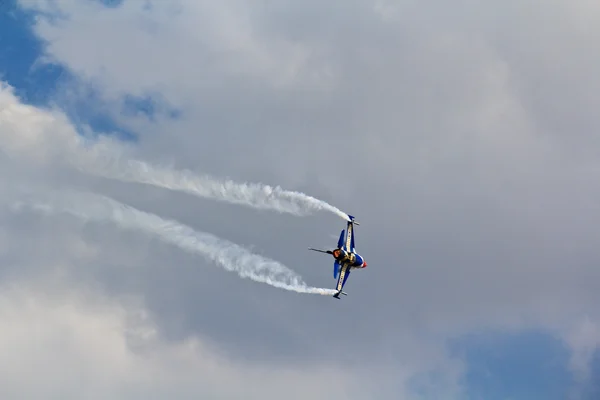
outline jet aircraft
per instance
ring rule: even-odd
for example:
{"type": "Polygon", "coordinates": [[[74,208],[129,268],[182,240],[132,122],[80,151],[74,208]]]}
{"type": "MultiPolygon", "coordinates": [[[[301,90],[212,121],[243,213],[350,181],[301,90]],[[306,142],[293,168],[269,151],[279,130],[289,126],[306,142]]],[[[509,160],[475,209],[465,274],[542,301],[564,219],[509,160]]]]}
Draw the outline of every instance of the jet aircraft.
{"type": "Polygon", "coordinates": [[[342,290],[351,271],[355,269],[361,269],[367,267],[367,263],[355,250],[354,229],[354,225],[359,225],[353,216],[349,215],[350,219],[347,223],[346,229],[342,230],[338,241],[337,248],[333,250],[324,250],[309,248],[311,250],[332,255],[335,259],[334,263],[333,276],[338,279],[336,289],[335,298],[340,299],[339,294],[348,295],[342,290]]]}

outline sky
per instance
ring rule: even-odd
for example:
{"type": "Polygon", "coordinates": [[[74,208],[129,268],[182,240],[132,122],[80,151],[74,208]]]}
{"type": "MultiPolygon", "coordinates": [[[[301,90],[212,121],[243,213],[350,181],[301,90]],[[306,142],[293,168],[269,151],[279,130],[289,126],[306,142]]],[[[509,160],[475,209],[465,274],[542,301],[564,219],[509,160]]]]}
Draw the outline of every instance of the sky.
{"type": "Polygon", "coordinates": [[[0,397],[8,399],[146,399],[181,398],[311,399],[590,400],[600,397],[600,259],[597,242],[600,233],[599,88],[600,4],[584,0],[535,2],[528,0],[473,2],[354,0],[344,2],[205,0],[0,0],[0,233],[0,397]],[[350,275],[342,300],[280,288],[264,276],[299,287],[334,288],[331,259],[305,249],[334,246],[344,221],[319,203],[279,194],[282,189],[306,194],[357,217],[356,247],[369,266],[350,275]]]}

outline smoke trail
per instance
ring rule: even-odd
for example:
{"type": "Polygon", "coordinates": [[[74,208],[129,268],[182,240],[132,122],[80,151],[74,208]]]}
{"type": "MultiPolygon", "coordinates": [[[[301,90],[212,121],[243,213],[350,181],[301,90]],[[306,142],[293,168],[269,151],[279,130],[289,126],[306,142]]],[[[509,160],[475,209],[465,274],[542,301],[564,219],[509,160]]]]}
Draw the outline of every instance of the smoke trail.
{"type": "Polygon", "coordinates": [[[330,211],[347,221],[351,220],[347,214],[335,207],[323,201],[300,192],[284,190],[280,186],[275,187],[258,183],[241,183],[228,180],[220,180],[204,175],[198,175],[188,170],[178,171],[172,168],[161,166],[154,166],[142,161],[128,159],[122,156],[117,148],[105,143],[98,143],[84,153],[79,153],[74,166],[85,172],[107,178],[152,185],[166,189],[185,192],[196,196],[224,201],[235,204],[243,205],[259,209],[267,209],[302,216],[308,215],[314,211],[330,211]]]}
{"type": "Polygon", "coordinates": [[[334,295],[334,290],[307,286],[300,276],[284,265],[251,252],[240,246],[210,234],[196,231],[175,221],[163,219],[155,215],[141,211],[104,196],[87,193],[65,192],[60,193],[50,192],[43,195],[48,201],[38,200],[39,195],[30,196],[28,200],[15,202],[13,207],[19,209],[28,206],[36,211],[50,214],[67,213],[83,219],[101,222],[111,220],[122,228],[141,231],[157,236],[165,242],[175,245],[188,252],[199,254],[220,265],[228,271],[235,272],[241,277],[268,284],[275,287],[296,292],[326,295],[334,295]]]}

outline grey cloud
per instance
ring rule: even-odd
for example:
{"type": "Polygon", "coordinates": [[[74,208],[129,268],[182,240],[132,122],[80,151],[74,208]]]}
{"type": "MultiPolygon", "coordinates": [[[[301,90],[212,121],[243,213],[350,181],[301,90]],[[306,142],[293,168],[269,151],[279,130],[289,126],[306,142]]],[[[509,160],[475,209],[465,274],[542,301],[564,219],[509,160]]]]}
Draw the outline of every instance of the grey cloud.
{"type": "MultiPolygon", "coordinates": [[[[274,8],[249,7],[238,1],[217,6],[196,2],[178,2],[184,14],[137,11],[135,1],[99,16],[81,3],[62,2],[72,17],[56,27],[40,21],[37,32],[50,41],[49,54],[98,86],[111,101],[128,92],[158,91],[183,112],[180,120],[149,121],[114,115],[141,133],[138,155],[149,160],[176,160],[175,165],[240,180],[260,181],[306,191],[358,216],[363,222],[357,233],[358,247],[370,263],[368,268],[349,277],[349,295],[341,304],[259,288],[208,269],[195,279],[207,291],[195,290],[189,274],[145,278],[147,299],[165,320],[181,319],[184,332],[203,330],[254,357],[285,356],[330,359],[337,356],[363,363],[418,364],[421,354],[432,344],[413,340],[425,332],[451,336],[481,327],[521,327],[531,323],[562,332],[587,313],[596,321],[598,271],[595,238],[598,234],[597,165],[593,151],[595,142],[598,60],[591,49],[598,25],[598,8],[579,2],[548,2],[542,7],[527,1],[486,4],[426,2],[403,2],[385,11],[360,1],[331,9],[312,2],[281,2],[274,8]],[[182,287],[181,296],[171,288],[172,309],[160,294],[160,279],[171,279],[171,287],[182,287]],[[198,312],[220,292],[220,313],[208,317],[198,312]],[[247,321],[242,335],[233,330],[236,321],[247,321]],[[282,71],[300,68],[293,80],[282,71]],[[197,26],[214,18],[219,24],[197,26]]],[[[256,245],[257,250],[298,270],[311,284],[332,284],[330,260],[303,253],[306,246],[332,243],[343,223],[326,215],[305,219],[255,212],[149,188],[94,181],[88,185],[164,216],[171,216],[239,243],[256,245]]],[[[186,265],[195,261],[174,252],[163,254],[186,265]]]]}
{"type": "Polygon", "coordinates": [[[168,395],[180,398],[196,398],[201,395],[216,398],[271,398],[283,396],[294,398],[327,398],[337,393],[346,398],[359,398],[365,394],[344,376],[344,372],[327,367],[273,369],[255,364],[251,370],[241,362],[223,355],[214,349],[210,341],[195,337],[175,344],[165,342],[158,336],[151,317],[147,315],[136,299],[109,299],[91,288],[78,285],[78,291],[64,286],[48,287],[47,282],[43,285],[14,281],[11,286],[4,285],[0,301],[0,313],[4,322],[0,340],[0,346],[3,356],[0,365],[3,397],[10,399],[26,397],[34,399],[53,397],[71,399],[80,398],[83,393],[90,398],[113,398],[120,399],[163,398],[168,395]],[[291,394],[288,388],[291,384],[298,386],[291,394]],[[332,389],[330,381],[337,382],[341,385],[332,389]],[[30,384],[32,374],[36,374],[35,385],[30,384]],[[270,385],[262,384],[266,379],[270,385]]]}
{"type": "MultiPolygon", "coordinates": [[[[300,368],[309,368],[313,364],[360,366],[360,376],[375,383],[377,388],[363,388],[371,393],[389,393],[388,388],[395,387],[394,394],[416,372],[430,367],[422,352],[413,351],[414,363],[391,372],[374,357],[373,347],[356,347],[349,350],[346,342],[338,340],[339,322],[345,318],[331,302],[324,303],[322,297],[300,296],[241,280],[197,258],[184,254],[151,238],[119,231],[111,224],[86,223],[66,216],[44,216],[11,212],[3,207],[3,225],[10,236],[4,247],[11,250],[2,254],[2,275],[4,280],[34,282],[45,288],[55,288],[66,281],[74,287],[91,286],[111,296],[140,295],[157,319],[160,335],[175,346],[193,334],[217,342],[218,351],[239,359],[270,364],[275,369],[291,363],[300,368]]],[[[307,272],[307,282],[316,284],[323,277],[318,268],[309,269],[299,263],[296,256],[298,249],[290,243],[282,243],[281,250],[267,251],[273,243],[265,233],[286,233],[293,243],[299,233],[292,224],[303,221],[297,218],[259,213],[247,215],[237,208],[207,202],[199,215],[190,211],[200,202],[187,196],[177,196],[153,189],[92,178],[59,168],[55,158],[47,156],[59,151],[60,134],[69,129],[53,123],[40,129],[46,136],[38,144],[24,133],[35,131],[26,127],[33,121],[44,120],[53,122],[52,115],[28,107],[31,119],[1,120],[2,131],[14,134],[0,143],[5,151],[8,142],[15,160],[2,159],[10,166],[11,174],[2,180],[3,204],[8,205],[19,198],[16,188],[41,187],[89,189],[112,196],[136,207],[179,219],[200,229],[208,229],[224,237],[233,236],[240,244],[252,245],[264,243],[257,252],[276,258],[281,253],[281,260],[301,273],[307,272]],[[25,150],[13,151],[24,143],[30,144],[25,150]],[[48,142],[57,144],[47,149],[43,146],[48,142]],[[24,170],[33,170],[38,174],[25,174],[24,170]]],[[[354,337],[369,341],[368,328],[355,329],[354,337]]],[[[410,339],[401,346],[413,347],[416,338],[410,339]]],[[[429,351],[433,360],[440,360],[437,351],[429,351]]],[[[380,348],[376,351],[383,357],[390,349],[380,348]]],[[[52,391],[62,390],[60,385],[53,385],[52,391]]],[[[140,382],[139,390],[150,390],[140,382]]],[[[71,386],[74,391],[83,389],[71,386]]]]}

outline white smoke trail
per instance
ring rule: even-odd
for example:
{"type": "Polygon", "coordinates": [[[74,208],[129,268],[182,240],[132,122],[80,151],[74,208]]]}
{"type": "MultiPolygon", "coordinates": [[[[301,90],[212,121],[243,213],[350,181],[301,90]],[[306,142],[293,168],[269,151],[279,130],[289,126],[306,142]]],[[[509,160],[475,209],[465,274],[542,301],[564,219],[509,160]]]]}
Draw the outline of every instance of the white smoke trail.
{"type": "Polygon", "coordinates": [[[300,192],[288,191],[281,188],[257,183],[253,184],[243,183],[196,175],[191,171],[181,171],[165,166],[157,166],[130,158],[128,153],[131,149],[123,143],[107,137],[94,137],[89,141],[76,130],[64,114],[54,111],[45,111],[21,103],[7,87],[0,83],[0,153],[8,159],[21,159],[25,156],[37,163],[43,163],[60,161],[85,173],[126,182],[136,182],[188,193],[201,197],[214,199],[261,209],[268,209],[302,216],[317,211],[329,211],[348,221],[348,215],[330,204],[300,192]]]}
{"type": "Polygon", "coordinates": [[[161,218],[153,214],[147,213],[104,196],[87,193],[65,191],[60,193],[54,192],[46,192],[42,195],[36,193],[25,201],[20,200],[13,204],[13,208],[18,209],[25,207],[48,214],[67,213],[85,220],[90,220],[99,222],[112,221],[122,228],[141,231],[158,237],[165,242],[175,245],[188,252],[199,254],[220,265],[228,271],[235,272],[241,277],[264,283],[283,289],[303,293],[332,295],[336,292],[331,289],[311,287],[307,286],[298,274],[282,264],[253,253],[240,246],[210,234],[196,231],[175,221],[161,218]]]}
{"type": "Polygon", "coordinates": [[[204,175],[198,175],[188,170],[177,170],[163,166],[154,166],[143,161],[129,159],[123,156],[119,149],[107,143],[99,142],[83,153],[78,153],[74,165],[84,172],[103,177],[117,180],[147,184],[171,190],[180,191],[204,198],[209,198],[260,209],[267,209],[302,216],[308,215],[314,211],[330,211],[347,221],[351,220],[347,214],[335,207],[323,201],[300,192],[284,190],[280,186],[275,187],[258,183],[241,183],[228,180],[220,180],[204,175]]]}

